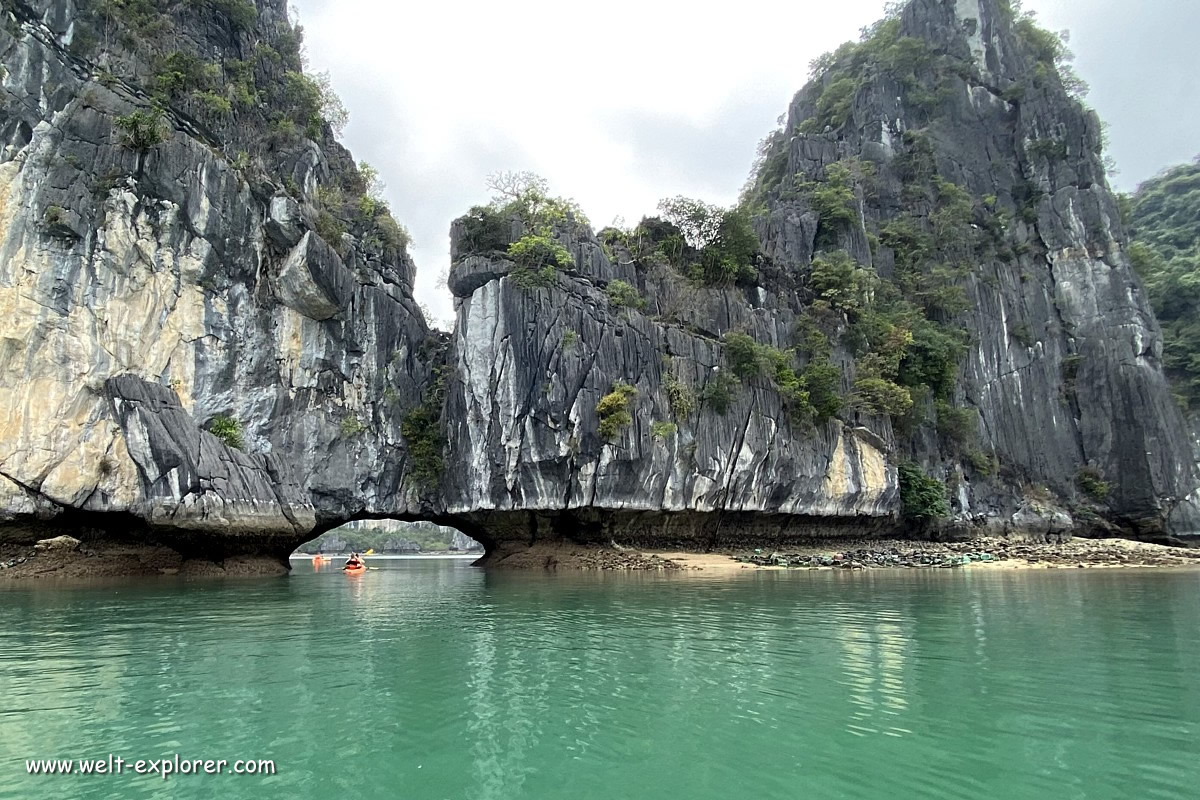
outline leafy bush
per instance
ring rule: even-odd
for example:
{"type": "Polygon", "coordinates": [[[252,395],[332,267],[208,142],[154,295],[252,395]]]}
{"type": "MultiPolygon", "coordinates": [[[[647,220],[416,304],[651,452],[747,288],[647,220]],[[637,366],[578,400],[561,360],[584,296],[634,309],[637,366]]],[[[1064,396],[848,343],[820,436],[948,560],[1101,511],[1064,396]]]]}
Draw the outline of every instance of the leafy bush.
{"type": "Polygon", "coordinates": [[[197,92],[193,95],[201,106],[211,114],[215,115],[226,116],[231,114],[233,109],[229,99],[221,95],[211,91],[197,92]]]}
{"type": "Polygon", "coordinates": [[[990,454],[978,449],[971,449],[967,454],[967,462],[977,474],[985,477],[995,474],[998,468],[998,461],[994,454],[990,454]]]}
{"type": "Polygon", "coordinates": [[[751,337],[741,332],[732,332],[725,335],[724,340],[724,353],[726,361],[733,373],[744,380],[760,376],[763,370],[763,359],[760,345],[751,337]]]}
{"type": "Polygon", "coordinates": [[[432,382],[426,390],[422,403],[405,415],[401,424],[401,432],[408,446],[408,460],[410,473],[422,489],[430,489],[439,482],[444,471],[444,459],[445,435],[442,417],[442,409],[445,398],[446,366],[434,369],[432,382]]]}
{"type": "MultiPolygon", "coordinates": [[[[403,251],[411,245],[411,236],[406,228],[395,220],[388,207],[384,206],[376,210],[374,218],[375,231],[378,238],[376,242],[395,251],[403,251]]],[[[367,242],[375,241],[375,236],[369,236],[367,242]]]]}
{"type": "Polygon", "coordinates": [[[601,399],[596,408],[599,419],[599,433],[605,440],[611,440],[615,438],[627,427],[632,423],[632,415],[630,407],[632,398],[637,394],[636,388],[619,380],[613,386],[612,391],[601,399]]]}
{"type": "Polygon", "coordinates": [[[509,246],[507,252],[510,258],[520,266],[535,270],[548,266],[565,269],[574,267],[574,258],[567,249],[547,234],[530,234],[521,238],[509,246]]]}
{"type": "Polygon", "coordinates": [[[917,319],[912,332],[912,342],[906,351],[899,370],[899,383],[909,387],[928,385],[937,397],[948,397],[952,392],[959,362],[966,352],[965,332],[958,330],[949,330],[923,319],[917,319]]]}
{"type": "Polygon", "coordinates": [[[781,186],[787,172],[787,145],[788,137],[781,128],[769,134],[757,146],[756,157],[746,184],[743,188],[739,202],[740,207],[754,210],[765,208],[767,197],[781,186]]]}
{"type": "Polygon", "coordinates": [[[347,437],[359,435],[367,430],[367,426],[359,417],[351,415],[344,417],[341,421],[340,426],[342,434],[347,437]]]}
{"type": "Polygon", "coordinates": [[[826,166],[824,181],[799,183],[798,188],[806,197],[813,210],[817,212],[822,231],[819,231],[819,240],[829,241],[829,228],[838,229],[855,224],[859,220],[858,201],[854,191],[855,170],[873,169],[868,163],[858,162],[852,164],[842,160],[826,166]]]}
{"type": "Polygon", "coordinates": [[[314,229],[323,240],[340,253],[344,247],[344,236],[347,232],[345,225],[327,210],[322,209],[318,214],[314,229]]]}
{"type": "Polygon", "coordinates": [[[937,414],[937,427],[939,432],[960,449],[967,449],[975,445],[978,439],[980,420],[978,412],[974,409],[953,406],[947,401],[943,399],[937,401],[935,405],[937,414]]]}
{"type": "Polygon", "coordinates": [[[621,279],[611,281],[604,290],[613,306],[641,310],[646,307],[647,301],[641,296],[636,287],[621,279]]]}
{"type": "Polygon", "coordinates": [[[1032,141],[1028,146],[1029,154],[1051,161],[1064,161],[1068,156],[1068,146],[1065,140],[1051,138],[1041,138],[1032,141]]]}
{"type": "Polygon", "coordinates": [[[700,393],[700,401],[718,413],[723,415],[727,413],[738,385],[737,379],[731,374],[724,371],[719,371],[711,376],[700,393]]]}
{"type": "Polygon", "coordinates": [[[738,207],[726,209],[686,197],[677,197],[661,201],[659,207],[666,225],[679,233],[681,240],[674,240],[669,231],[655,230],[649,227],[655,220],[645,218],[639,226],[640,232],[653,238],[657,246],[670,263],[682,268],[689,277],[698,282],[710,285],[728,285],[739,281],[750,282],[758,276],[754,266],[759,249],[759,243],[746,210],[738,207]]]}
{"type": "Polygon", "coordinates": [[[916,131],[905,131],[902,142],[905,149],[893,159],[892,166],[899,178],[906,184],[913,185],[931,180],[937,171],[936,154],[932,141],[927,133],[916,131]]]}
{"type": "Polygon", "coordinates": [[[249,0],[208,0],[211,5],[225,14],[229,19],[234,29],[238,31],[252,31],[258,18],[258,10],[254,3],[249,0]]]}
{"type": "Polygon", "coordinates": [[[882,378],[867,377],[856,379],[851,397],[852,405],[869,413],[899,417],[908,413],[914,404],[909,389],[882,378]]]}
{"type": "Polygon", "coordinates": [[[221,72],[219,65],[182,51],[176,51],[158,61],[155,72],[150,81],[150,85],[156,95],[163,99],[170,99],[194,90],[208,90],[213,88],[220,82],[221,72]]]}
{"type": "MultiPolygon", "coordinates": [[[[795,352],[757,343],[746,334],[734,332],[724,336],[725,356],[731,375],[723,376],[730,382],[733,374],[744,380],[766,375],[797,422],[806,424],[814,420],[823,420],[838,414],[843,404],[841,393],[841,370],[829,361],[827,350],[811,357],[808,365],[799,374],[795,368],[795,352]]],[[[713,388],[718,405],[727,406],[728,386],[719,385],[713,388]]]]}
{"type": "Polygon", "coordinates": [[[327,72],[311,77],[295,69],[284,72],[282,88],[282,101],[290,106],[290,117],[312,140],[321,137],[322,124],[328,124],[335,134],[340,134],[348,120],[348,113],[340,98],[332,88],[331,80],[327,72]]]}
{"type": "Polygon", "coordinates": [[[757,279],[757,271],[754,266],[760,246],[758,238],[753,230],[748,213],[744,209],[734,208],[723,213],[716,240],[701,251],[701,281],[711,285],[726,285],[737,282],[750,283],[757,279]]]}
{"type": "Polygon", "coordinates": [[[1013,13],[1016,18],[1014,28],[1019,37],[1030,50],[1037,63],[1034,70],[1035,83],[1044,84],[1051,74],[1056,74],[1067,93],[1077,99],[1082,99],[1088,94],[1088,86],[1078,75],[1071,64],[1074,57],[1067,45],[1068,35],[1066,31],[1055,33],[1040,27],[1036,22],[1034,12],[1022,12],[1017,8],[1013,13]]]}
{"type": "Polygon", "coordinates": [[[240,450],[244,448],[242,426],[238,421],[227,415],[216,415],[210,420],[208,428],[209,432],[221,440],[228,447],[240,450]]]}
{"type": "Polygon", "coordinates": [[[653,437],[657,439],[665,439],[669,438],[675,434],[677,430],[677,423],[666,421],[657,421],[652,423],[651,428],[653,437]]]}
{"type": "Polygon", "coordinates": [[[543,288],[553,285],[559,268],[574,267],[574,259],[568,250],[546,233],[526,235],[509,246],[508,255],[518,264],[518,268],[512,271],[510,276],[516,285],[524,289],[543,288]]]}
{"type": "Polygon", "coordinates": [[[973,204],[971,195],[962,187],[938,177],[933,180],[937,198],[937,208],[930,216],[930,220],[938,247],[944,251],[953,246],[962,249],[968,249],[973,246],[974,230],[972,226],[973,204]]]}
{"type": "Polygon", "coordinates": [[[843,249],[819,255],[812,260],[810,280],[815,296],[829,303],[832,307],[847,311],[854,311],[861,307],[871,282],[871,274],[857,265],[849,254],[843,249]]]}
{"type": "Polygon", "coordinates": [[[492,173],[487,179],[487,185],[494,193],[490,207],[505,218],[518,217],[530,228],[547,235],[551,234],[550,228],[570,222],[583,226],[589,225],[587,218],[575,201],[549,195],[547,180],[531,172],[504,172],[492,173]]]}
{"type": "Polygon", "coordinates": [[[928,476],[915,464],[907,463],[899,465],[898,472],[902,514],[905,518],[914,521],[931,521],[943,518],[949,515],[949,509],[946,488],[942,482],[928,476]]]}
{"type": "Polygon", "coordinates": [[[1061,365],[1062,380],[1065,388],[1069,391],[1074,391],[1078,377],[1079,368],[1083,361],[1082,356],[1075,354],[1064,356],[1061,365]]]}
{"type": "Polygon", "coordinates": [[[495,209],[488,206],[475,206],[470,209],[468,213],[459,219],[462,232],[459,242],[460,249],[467,255],[485,255],[497,251],[502,252],[507,250],[510,244],[512,225],[506,218],[495,209]]]}
{"type": "Polygon", "coordinates": [[[684,237],[688,245],[697,249],[702,249],[717,241],[726,210],[720,207],[695,199],[679,196],[661,200],[658,205],[662,218],[676,227],[684,237]]]}
{"type": "Polygon", "coordinates": [[[145,152],[165,141],[168,136],[167,124],[161,112],[157,109],[142,109],[117,118],[116,126],[122,133],[121,141],[123,145],[139,152],[145,152]]]}
{"type": "Polygon", "coordinates": [[[522,289],[528,290],[551,287],[556,283],[557,271],[553,266],[546,266],[539,270],[534,270],[522,267],[514,270],[510,273],[510,277],[514,284],[522,289]]]}
{"type": "Polygon", "coordinates": [[[805,368],[800,376],[801,384],[808,393],[808,401],[812,408],[813,415],[818,422],[839,415],[845,402],[842,393],[842,369],[827,360],[817,360],[813,359],[805,368]]]}
{"type": "Polygon", "coordinates": [[[800,130],[806,133],[817,133],[828,127],[840,128],[848,119],[861,84],[857,78],[850,76],[842,76],[824,83],[816,97],[816,114],[802,123],[800,130]]]}
{"type": "Polygon", "coordinates": [[[1036,342],[1031,326],[1026,321],[1019,321],[1010,325],[1008,334],[1024,348],[1032,348],[1036,342]]]}
{"type": "Polygon", "coordinates": [[[51,205],[45,208],[42,215],[42,222],[50,235],[66,239],[74,239],[76,235],[69,225],[69,212],[61,206],[51,205]]]}
{"type": "Polygon", "coordinates": [[[1097,468],[1090,466],[1085,466],[1078,471],[1076,477],[1076,485],[1090,498],[1098,502],[1103,502],[1109,494],[1111,489],[1110,484],[1105,480],[1102,472],[1097,468]]]}
{"type": "Polygon", "coordinates": [[[695,409],[696,400],[690,389],[672,372],[668,369],[663,376],[663,383],[672,412],[677,419],[687,419],[695,409]]]}
{"type": "Polygon", "coordinates": [[[805,90],[812,102],[816,112],[799,127],[802,133],[814,134],[829,128],[837,130],[849,121],[856,96],[870,80],[881,74],[891,77],[903,90],[902,98],[910,105],[933,112],[950,90],[947,80],[952,73],[954,63],[945,61],[925,40],[902,36],[897,8],[889,8],[885,19],[865,29],[859,43],[848,42],[813,61],[811,67],[814,79],[805,90]]]}

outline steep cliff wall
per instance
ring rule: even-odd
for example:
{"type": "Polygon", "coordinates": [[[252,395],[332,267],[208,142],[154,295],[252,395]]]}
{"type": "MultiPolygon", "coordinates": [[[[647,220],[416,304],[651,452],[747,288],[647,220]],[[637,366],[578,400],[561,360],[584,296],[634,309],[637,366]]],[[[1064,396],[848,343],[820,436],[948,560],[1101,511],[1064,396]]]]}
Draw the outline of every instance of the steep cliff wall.
{"type": "Polygon", "coordinates": [[[602,231],[600,241],[583,225],[540,219],[519,202],[475,210],[457,224],[450,287],[459,298],[453,379],[447,405],[452,453],[471,453],[471,468],[454,473],[446,490],[449,508],[502,527],[508,521],[547,536],[726,543],[863,530],[897,530],[917,535],[970,533],[1190,535],[1197,531],[1196,476],[1185,426],[1162,373],[1160,332],[1125,252],[1123,225],[1103,171],[1100,122],[1073,97],[1060,41],[998,2],[916,0],[853,43],[820,60],[815,79],[795,97],[783,128],[769,136],[738,213],[753,216],[762,251],[726,271],[708,255],[734,233],[710,233],[705,248],[688,232],[652,218],[631,231],[602,231]],[[838,368],[836,412],[814,416],[814,362],[838,368]],[[566,247],[571,257],[536,281],[542,263],[525,255],[541,230],[566,247]],[[613,389],[623,392],[630,423],[606,438],[597,411],[613,389]],[[728,409],[703,400],[735,372],[728,409]],[[681,388],[701,401],[679,414],[670,397],[681,388]],[[928,498],[949,491],[948,520],[928,498]],[[745,365],[747,349],[766,365],[745,365]],[[913,494],[904,508],[905,476],[913,494]]]}
{"type": "Polygon", "coordinates": [[[1154,310],[1163,328],[1164,338],[1164,365],[1179,404],[1186,410],[1198,461],[1200,457],[1200,342],[1200,190],[1200,163],[1175,166],[1139,186],[1135,194],[1125,199],[1132,243],[1128,251],[1134,267],[1144,281],[1154,310]]]}
{"type": "Polygon", "coordinates": [[[345,518],[367,506],[383,512],[408,510],[403,478],[405,453],[394,408],[418,404],[428,377],[428,330],[411,296],[414,267],[386,210],[358,211],[365,181],[318,114],[313,85],[300,80],[297,37],[281,0],[246,6],[233,3],[90,4],[63,0],[6,3],[0,45],[4,65],[0,133],[0,480],[0,539],[29,538],[46,522],[91,526],[208,554],[287,548],[310,536],[318,517],[345,518]]]}
{"type": "Polygon", "coordinates": [[[510,206],[463,218],[452,232],[456,329],[451,337],[430,332],[415,305],[405,237],[330,128],[338,109],[301,70],[298,31],[287,21],[285,0],[137,3],[3,0],[0,184],[0,542],[33,540],[56,526],[155,541],[194,555],[284,554],[301,541],[350,518],[390,517],[451,523],[501,553],[543,538],[701,547],[880,532],[924,535],[985,530],[1039,535],[1114,530],[1145,536],[1194,533],[1196,476],[1183,423],[1162,375],[1160,334],[1123,251],[1123,230],[1101,168],[1099,123],[1066,94],[1046,43],[992,0],[916,0],[861,44],[839,50],[792,103],[785,128],[770,137],[738,217],[702,243],[659,220],[597,237],[578,215],[510,206]],[[935,520],[939,486],[950,487],[949,518],[935,520]]]}
{"type": "Polygon", "coordinates": [[[1060,71],[1062,44],[1027,20],[1015,20],[1006,2],[917,0],[894,19],[879,24],[862,44],[836,53],[819,77],[794,99],[785,128],[772,139],[755,188],[769,205],[766,250],[798,267],[819,243],[811,230],[822,225],[805,182],[828,180],[832,163],[858,158],[875,169],[854,187],[862,208],[857,223],[835,231],[838,245],[891,282],[944,331],[962,330],[966,337],[965,360],[945,402],[980,416],[966,448],[949,441],[937,410],[906,439],[911,455],[955,486],[955,512],[966,517],[1004,511],[1046,488],[1085,525],[1094,512],[1131,532],[1196,532],[1195,467],[1186,448],[1187,434],[1162,374],[1162,337],[1125,251],[1123,226],[1101,162],[1102,135],[1098,119],[1070,96],[1060,71]],[[961,458],[961,450],[972,448],[994,459],[961,458]]]}

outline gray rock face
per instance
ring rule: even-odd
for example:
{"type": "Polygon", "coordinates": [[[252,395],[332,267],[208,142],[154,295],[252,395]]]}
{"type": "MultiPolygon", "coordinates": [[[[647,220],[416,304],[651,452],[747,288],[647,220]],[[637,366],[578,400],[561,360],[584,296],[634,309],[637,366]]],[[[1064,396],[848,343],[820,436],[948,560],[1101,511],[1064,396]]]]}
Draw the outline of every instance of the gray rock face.
{"type": "MultiPolygon", "coordinates": [[[[906,34],[929,42],[960,65],[932,120],[915,113],[904,88],[879,75],[858,88],[846,126],[804,135],[799,126],[816,114],[813,86],[796,96],[782,140],[782,181],[819,180],[829,163],[854,156],[877,165],[877,188],[838,243],[860,263],[887,277],[895,271],[894,254],[868,234],[890,218],[928,218],[933,209],[906,203],[896,164],[908,132],[920,129],[934,144],[937,174],[1007,212],[1011,258],[977,258],[963,282],[970,306],[959,317],[972,341],[954,389],[955,403],[980,412],[980,445],[1002,465],[994,475],[979,474],[928,425],[899,434],[888,418],[851,411],[815,426],[795,423],[766,378],[737,385],[722,412],[715,397],[727,366],[720,337],[734,330],[786,349],[811,298],[807,282],[822,223],[803,197],[770,191],[756,224],[763,246],[759,286],[696,288],[664,264],[646,265],[568,220],[553,231],[576,262],[545,287],[524,288],[506,257],[466,253],[456,224],[450,285],[458,310],[453,337],[431,335],[412,297],[414,265],[401,246],[383,245],[366,223],[338,224],[324,213],[358,174],[328,128],[266,136],[287,109],[260,104],[203,122],[193,95],[171,100],[161,142],[132,147],[117,119],[148,107],[154,67],[140,50],[86,51],[80,44],[84,7],[70,0],[5,1],[0,53],[0,540],[35,541],[39,525],[86,518],[88,528],[139,536],[208,558],[252,552],[286,555],[295,545],[347,520],[387,517],[452,525],[499,553],[545,538],[701,548],[902,531],[897,464],[912,459],[952,485],[955,519],[941,531],[951,536],[980,528],[1046,537],[1110,526],[1141,535],[1194,533],[1196,480],[1189,435],[1161,377],[1159,332],[1122,251],[1123,231],[1099,161],[1099,126],[1052,79],[1014,101],[1003,96],[1035,68],[993,0],[913,0],[900,21],[906,34]],[[621,383],[629,385],[629,424],[602,438],[597,405],[621,383]],[[1098,470],[1112,487],[1103,505],[1082,502],[1074,479],[1084,465],[1098,470]],[[621,279],[648,300],[645,309],[620,307],[604,289],[621,279]],[[1065,156],[1032,146],[1049,136],[1065,144],[1065,156]],[[441,451],[440,479],[426,469],[441,451]]],[[[285,52],[288,32],[284,0],[260,0],[254,31],[241,33],[219,11],[186,4],[167,13],[180,43],[245,60],[260,41],[285,52]]],[[[849,392],[856,374],[852,348],[840,342],[831,355],[849,392]]],[[[259,62],[259,87],[286,79],[267,59],[259,62]]]]}
{"type": "Polygon", "coordinates": [[[449,452],[469,457],[463,468],[449,470],[444,489],[447,513],[469,519],[492,532],[514,525],[534,538],[617,539],[710,545],[759,537],[806,536],[894,522],[897,492],[890,430],[876,419],[856,428],[834,420],[815,429],[793,425],[777,393],[763,381],[737,390],[724,414],[698,398],[694,412],[674,413],[667,387],[672,382],[697,399],[725,368],[718,336],[731,329],[754,329],[759,340],[781,342],[789,336],[795,316],[771,297],[729,289],[690,289],[663,270],[642,274],[629,261],[610,260],[590,233],[578,226],[563,226],[558,237],[573,252],[578,269],[558,276],[553,286],[529,290],[503,274],[505,261],[481,271],[478,258],[463,258],[451,271],[451,284],[459,293],[451,380],[447,401],[449,452]],[[600,437],[597,405],[621,381],[637,390],[630,401],[631,424],[610,441],[600,437]],[[638,286],[655,307],[642,312],[616,306],[600,286],[617,278],[638,286]],[[500,275],[475,289],[459,273],[500,275]],[[654,423],[669,423],[674,429],[656,433],[654,423]],[[732,525],[734,512],[744,521],[732,525]]]}
{"type": "MultiPolygon", "coordinates": [[[[218,555],[252,549],[285,553],[327,519],[344,520],[362,511],[410,513],[399,410],[418,403],[431,368],[417,355],[429,331],[411,295],[413,264],[404,252],[381,258],[379,250],[347,235],[338,252],[312,229],[317,188],[336,183],[354,163],[326,132],[320,145],[301,137],[240,169],[182,116],[167,115],[163,140],[142,153],[124,144],[117,118],[147,106],[145,98],[68,50],[77,8],[64,0],[4,4],[7,22],[0,31],[4,68],[0,128],[4,141],[0,178],[0,517],[14,522],[0,537],[31,535],[19,522],[91,511],[90,524],[125,529],[130,514],[163,543],[218,555]],[[204,430],[220,415],[240,426],[241,451],[204,430]],[[266,176],[279,165],[261,159],[286,161],[289,190],[266,176]]],[[[226,26],[184,16],[173,23],[236,56],[242,45],[224,41],[226,26]]],[[[268,42],[283,29],[284,3],[260,3],[259,31],[268,42]]]]}
{"type": "MultiPolygon", "coordinates": [[[[939,441],[918,436],[909,443],[913,456],[960,487],[954,502],[959,517],[985,523],[1028,501],[1028,485],[1050,488],[1064,505],[1087,506],[1074,480],[1082,467],[1097,469],[1111,487],[1101,513],[1128,532],[1194,534],[1199,527],[1195,499],[1197,477],[1185,427],[1162,374],[1160,332],[1123,249],[1125,235],[1102,166],[1100,121],[1067,95],[1055,74],[1041,66],[996,2],[916,0],[905,8],[899,20],[900,34],[929,42],[945,66],[934,111],[922,110],[911,88],[885,74],[872,78],[853,98],[849,122],[838,130],[808,136],[790,133],[818,114],[819,82],[797,95],[788,114],[784,179],[816,180],[832,162],[853,156],[876,165],[874,196],[860,196],[864,223],[877,226],[902,217],[930,219],[934,211],[907,202],[900,158],[913,154],[912,136],[931,144],[936,175],[985,200],[988,213],[973,220],[976,227],[999,223],[1004,251],[972,259],[964,285],[969,303],[961,319],[972,342],[953,395],[960,406],[979,410],[981,444],[1001,465],[999,476],[972,474],[939,441]]],[[[766,251],[802,270],[815,237],[803,200],[774,200],[768,217],[766,251]]],[[[885,275],[895,268],[891,249],[864,250],[856,235],[844,243],[857,261],[885,275]]]]}

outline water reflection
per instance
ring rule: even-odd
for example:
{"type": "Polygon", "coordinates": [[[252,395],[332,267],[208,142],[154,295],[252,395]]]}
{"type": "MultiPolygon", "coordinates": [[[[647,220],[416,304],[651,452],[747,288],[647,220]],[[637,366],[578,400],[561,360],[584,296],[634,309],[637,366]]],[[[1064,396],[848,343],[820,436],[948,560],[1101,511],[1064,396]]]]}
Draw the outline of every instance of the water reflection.
{"type": "MultiPolygon", "coordinates": [[[[1200,695],[1189,674],[1200,655],[1200,578],[1184,573],[1046,575],[754,573],[712,580],[663,576],[489,574],[448,561],[394,563],[354,580],[335,570],[301,572],[286,580],[218,583],[159,582],[85,588],[0,591],[0,771],[0,797],[46,797],[47,782],[20,773],[23,758],[125,751],[130,755],[251,755],[280,759],[279,775],[220,783],[221,796],[528,798],[796,796],[901,797],[1182,796],[1200,775],[1190,754],[1200,730],[1200,695]]],[[[83,797],[210,797],[213,779],[183,775],[166,786],[145,780],[72,782],[68,794],[83,797]]]]}

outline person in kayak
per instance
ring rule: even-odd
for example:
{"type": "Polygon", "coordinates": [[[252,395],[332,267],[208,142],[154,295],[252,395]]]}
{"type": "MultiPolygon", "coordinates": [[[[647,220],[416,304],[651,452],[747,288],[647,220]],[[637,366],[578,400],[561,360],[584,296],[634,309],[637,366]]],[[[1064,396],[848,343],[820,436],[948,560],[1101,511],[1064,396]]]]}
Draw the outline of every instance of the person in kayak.
{"type": "Polygon", "coordinates": [[[344,569],[355,569],[366,566],[357,553],[352,553],[343,568],[344,569]]]}

